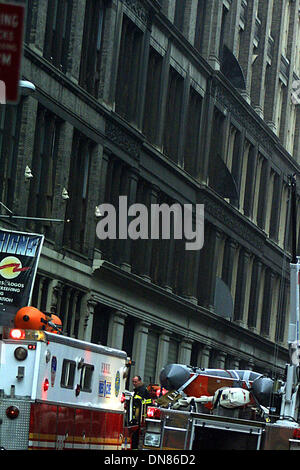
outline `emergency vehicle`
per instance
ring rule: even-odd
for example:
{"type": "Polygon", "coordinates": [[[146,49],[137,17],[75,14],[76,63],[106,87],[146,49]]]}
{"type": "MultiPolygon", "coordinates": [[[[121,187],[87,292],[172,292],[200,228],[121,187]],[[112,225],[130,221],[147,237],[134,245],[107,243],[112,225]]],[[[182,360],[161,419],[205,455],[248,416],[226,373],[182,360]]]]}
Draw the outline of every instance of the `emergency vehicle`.
{"type": "Polygon", "coordinates": [[[290,416],[287,423],[280,414],[281,392],[280,388],[276,391],[277,385],[273,380],[253,371],[210,369],[198,369],[179,364],[169,364],[161,371],[160,378],[161,384],[169,390],[166,394],[158,398],[155,406],[148,407],[140,444],[140,448],[151,450],[157,449],[172,450],[255,450],[300,448],[300,443],[297,439],[300,435],[300,425],[290,416]]]}
{"type": "Polygon", "coordinates": [[[128,425],[124,401],[125,384],[130,364],[126,352],[64,336],[44,329],[37,330],[3,327],[3,333],[0,342],[0,447],[5,450],[46,449],[106,449],[113,450],[130,448],[130,435],[137,427],[128,425]]]}
{"type": "Polygon", "coordinates": [[[300,450],[300,376],[299,372],[300,326],[300,257],[296,257],[296,185],[294,175],[291,179],[292,223],[292,253],[290,267],[290,313],[288,337],[289,361],[286,365],[285,379],[281,381],[271,379],[253,371],[209,369],[201,369],[179,364],[170,364],[163,368],[160,375],[160,385],[168,390],[166,394],[158,398],[155,406],[148,407],[140,442],[140,448],[146,449],[199,450],[207,449],[238,450],[300,450]]]}

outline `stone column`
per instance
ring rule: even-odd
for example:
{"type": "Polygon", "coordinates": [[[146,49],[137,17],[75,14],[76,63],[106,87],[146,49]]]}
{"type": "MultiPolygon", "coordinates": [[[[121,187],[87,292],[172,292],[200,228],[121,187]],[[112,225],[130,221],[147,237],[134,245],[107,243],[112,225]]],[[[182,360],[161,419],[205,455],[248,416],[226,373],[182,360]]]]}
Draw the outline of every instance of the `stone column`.
{"type": "Polygon", "coordinates": [[[227,355],[225,352],[220,351],[217,355],[216,360],[216,367],[220,369],[225,369],[225,363],[227,355]]]}
{"type": "Polygon", "coordinates": [[[93,259],[94,249],[95,244],[96,240],[96,225],[98,220],[95,215],[95,211],[96,207],[99,203],[98,200],[98,196],[100,188],[99,175],[101,174],[103,149],[102,145],[94,145],[91,154],[90,172],[90,176],[89,185],[94,189],[91,191],[89,191],[89,195],[86,210],[86,227],[84,243],[85,251],[88,253],[89,259],[93,259]]]}
{"type": "Polygon", "coordinates": [[[122,350],[125,321],[127,316],[128,315],[124,312],[117,310],[111,314],[109,323],[108,336],[108,340],[107,342],[110,347],[122,350]]]}
{"type": "Polygon", "coordinates": [[[265,1],[263,2],[259,2],[258,7],[258,16],[261,21],[260,30],[260,37],[258,43],[256,54],[257,56],[253,65],[251,91],[251,98],[253,107],[262,119],[263,116],[265,93],[269,91],[265,89],[266,70],[269,59],[268,57],[269,43],[269,32],[271,28],[272,10],[272,1],[265,1]]]}
{"type": "Polygon", "coordinates": [[[210,356],[212,349],[210,346],[205,345],[202,349],[201,360],[201,367],[204,368],[209,368],[210,356]]]}
{"type": "Polygon", "coordinates": [[[162,368],[166,365],[167,365],[168,359],[168,352],[169,348],[170,334],[164,331],[160,334],[159,341],[157,357],[156,373],[155,382],[159,384],[159,375],[162,368]]]}
{"type": "Polygon", "coordinates": [[[247,3],[247,20],[245,23],[245,29],[242,34],[240,43],[239,60],[241,66],[245,76],[246,84],[246,88],[245,93],[243,90],[243,94],[246,100],[250,101],[251,83],[252,71],[253,51],[254,37],[255,33],[256,17],[256,12],[257,0],[252,1],[247,3]]]}
{"type": "MultiPolygon", "coordinates": [[[[52,217],[64,220],[66,215],[66,201],[61,196],[63,187],[68,188],[69,184],[69,171],[71,158],[73,135],[74,127],[67,121],[62,123],[60,129],[57,156],[57,162],[55,182],[53,202],[52,217]]],[[[63,243],[64,229],[65,231],[67,222],[63,223],[56,223],[54,226],[54,232],[55,248],[57,251],[61,250],[63,243]]]]}
{"type": "Polygon", "coordinates": [[[220,70],[220,64],[219,51],[221,35],[222,15],[223,3],[218,0],[206,0],[206,12],[204,24],[202,54],[207,61],[214,70],[220,70]]]}
{"type": "Polygon", "coordinates": [[[140,77],[139,91],[138,93],[139,99],[137,105],[137,120],[138,128],[141,129],[143,128],[143,121],[145,102],[146,89],[149,58],[150,43],[151,31],[151,26],[153,25],[148,25],[143,36],[142,49],[143,49],[141,62],[140,69],[141,70],[140,77]]]}
{"type": "MultiPolygon", "coordinates": [[[[37,114],[38,101],[32,95],[27,97],[22,97],[21,100],[22,111],[18,149],[18,155],[16,172],[15,177],[16,181],[14,197],[14,207],[9,208],[21,215],[27,215],[27,210],[28,200],[30,192],[30,181],[25,180],[24,174],[27,164],[32,170],[32,159],[34,147],[36,118],[37,114]]],[[[18,221],[20,230],[24,230],[26,226],[26,221],[21,219],[18,221]]]]}
{"type": "Polygon", "coordinates": [[[170,62],[171,46],[171,42],[169,39],[167,50],[163,59],[163,63],[161,77],[161,87],[159,103],[160,103],[159,107],[158,120],[158,135],[157,144],[160,149],[163,143],[163,136],[165,116],[168,90],[169,76],[170,62]]]}
{"type": "Polygon", "coordinates": [[[94,314],[94,310],[98,302],[88,295],[86,295],[82,300],[81,304],[80,321],[79,327],[78,338],[90,342],[92,337],[92,333],[94,314]]]}
{"type": "Polygon", "coordinates": [[[34,21],[34,30],[31,36],[31,47],[41,56],[44,48],[44,42],[46,26],[47,14],[48,2],[37,2],[34,21]]]}
{"type": "Polygon", "coordinates": [[[276,125],[275,121],[277,108],[278,92],[280,86],[280,81],[278,77],[281,61],[281,51],[282,31],[282,25],[280,32],[279,27],[283,24],[282,19],[284,15],[284,6],[286,2],[283,0],[274,0],[274,3],[272,15],[272,27],[277,28],[277,32],[274,36],[274,43],[272,60],[266,82],[266,86],[264,114],[264,119],[272,130],[276,132],[276,125]]]}
{"type": "Polygon", "coordinates": [[[179,349],[178,360],[180,364],[184,364],[189,365],[191,361],[191,354],[193,341],[185,338],[185,339],[182,340],[179,346],[179,349]]]}
{"type": "Polygon", "coordinates": [[[150,323],[143,321],[141,321],[136,324],[135,328],[133,344],[132,359],[136,364],[132,367],[131,376],[132,377],[137,374],[143,377],[144,375],[146,355],[148,334],[149,332],[150,323]]]}
{"type": "MultiPolygon", "coordinates": [[[[106,198],[106,190],[108,171],[109,161],[111,157],[111,153],[108,149],[103,149],[100,174],[98,175],[99,181],[99,186],[98,199],[95,206],[110,202],[106,198]]],[[[95,259],[101,259],[104,257],[105,249],[105,241],[101,240],[96,236],[95,243],[95,259]]]]}
{"type": "Polygon", "coordinates": [[[81,48],[82,40],[84,32],[84,25],[85,15],[81,13],[85,11],[86,1],[84,0],[80,0],[75,2],[72,9],[72,15],[71,28],[70,43],[68,57],[67,75],[69,75],[73,81],[79,82],[79,78],[81,61],[81,56],[76,53],[77,50],[81,48]]]}
{"type": "Polygon", "coordinates": [[[231,364],[231,368],[234,370],[238,370],[240,367],[240,359],[236,357],[234,357],[233,359],[232,357],[231,364]]]}
{"type": "Polygon", "coordinates": [[[104,68],[106,76],[103,79],[103,88],[102,97],[105,102],[111,106],[115,107],[116,84],[117,80],[118,66],[120,50],[120,46],[122,33],[123,11],[123,2],[117,2],[117,6],[115,2],[111,2],[111,8],[108,8],[107,12],[109,16],[106,25],[105,33],[103,36],[107,42],[103,44],[104,49],[107,53],[107,62],[104,68]]]}
{"type": "Polygon", "coordinates": [[[79,295],[79,291],[78,291],[75,289],[73,289],[72,292],[73,296],[72,294],[71,314],[71,318],[69,320],[70,330],[69,335],[74,338],[75,336],[74,328],[76,319],[76,311],[77,303],[79,295]]]}
{"type": "Polygon", "coordinates": [[[46,304],[46,312],[57,314],[58,317],[60,313],[57,313],[57,297],[59,290],[60,282],[56,279],[50,279],[48,284],[48,288],[46,304]]]}

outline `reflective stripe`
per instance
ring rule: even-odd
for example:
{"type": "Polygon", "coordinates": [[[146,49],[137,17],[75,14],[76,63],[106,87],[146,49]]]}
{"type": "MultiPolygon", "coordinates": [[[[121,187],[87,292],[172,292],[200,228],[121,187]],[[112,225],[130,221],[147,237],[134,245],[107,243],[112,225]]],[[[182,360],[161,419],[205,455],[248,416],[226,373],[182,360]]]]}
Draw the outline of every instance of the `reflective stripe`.
{"type": "Polygon", "coordinates": [[[152,403],[152,399],[150,397],[149,399],[145,399],[143,400],[143,404],[151,404],[152,403]]]}

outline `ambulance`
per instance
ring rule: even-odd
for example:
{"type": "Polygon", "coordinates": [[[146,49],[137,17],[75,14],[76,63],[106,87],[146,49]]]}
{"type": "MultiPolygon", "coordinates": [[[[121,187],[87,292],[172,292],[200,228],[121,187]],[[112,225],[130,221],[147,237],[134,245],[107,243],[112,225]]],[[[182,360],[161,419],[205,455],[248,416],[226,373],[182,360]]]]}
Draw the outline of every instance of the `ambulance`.
{"type": "Polygon", "coordinates": [[[124,393],[130,365],[126,352],[64,336],[53,331],[3,327],[3,332],[0,338],[0,449],[5,450],[50,450],[84,449],[115,450],[130,449],[131,433],[135,431],[135,426],[129,426],[125,405],[124,393]]]}

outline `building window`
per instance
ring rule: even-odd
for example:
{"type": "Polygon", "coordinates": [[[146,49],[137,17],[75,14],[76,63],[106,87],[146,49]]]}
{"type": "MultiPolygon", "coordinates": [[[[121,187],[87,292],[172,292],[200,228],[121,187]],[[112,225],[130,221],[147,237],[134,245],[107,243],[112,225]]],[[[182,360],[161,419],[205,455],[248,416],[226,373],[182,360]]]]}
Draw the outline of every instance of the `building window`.
{"type": "Polygon", "coordinates": [[[274,121],[276,128],[276,133],[279,137],[280,133],[281,123],[282,114],[283,96],[283,91],[284,85],[280,82],[278,86],[278,92],[276,104],[276,111],[274,121]]]}
{"type": "Polygon", "coordinates": [[[254,190],[255,183],[256,167],[256,151],[253,145],[249,143],[248,153],[247,166],[246,171],[245,186],[243,202],[243,206],[244,214],[249,217],[252,217],[253,210],[254,190]]]}
{"type": "Polygon", "coordinates": [[[91,342],[96,344],[107,345],[108,335],[109,323],[113,309],[104,305],[98,304],[94,308],[93,320],[92,333],[91,342]]]}
{"type": "Polygon", "coordinates": [[[229,16],[228,14],[228,10],[224,4],[223,7],[222,14],[221,29],[220,36],[219,55],[220,59],[222,59],[223,55],[223,51],[225,40],[225,36],[227,32],[227,25],[229,16]]]}
{"type": "Polygon", "coordinates": [[[85,236],[87,225],[87,212],[88,204],[89,184],[90,170],[94,143],[92,142],[79,132],[75,131],[73,139],[72,151],[70,167],[68,192],[69,196],[67,203],[67,218],[71,221],[65,225],[64,238],[64,244],[72,249],[80,252],[86,255],[87,249],[85,246],[85,236]]]}
{"type": "Polygon", "coordinates": [[[278,245],[284,249],[286,249],[286,229],[288,222],[289,212],[288,208],[289,200],[289,188],[287,184],[283,184],[283,185],[280,204],[280,216],[278,234],[278,245]]]}
{"type": "Polygon", "coordinates": [[[263,157],[261,157],[260,177],[259,182],[258,202],[257,209],[257,224],[260,228],[265,229],[266,213],[267,196],[268,194],[270,181],[269,180],[269,168],[268,161],[263,157]]]}
{"type": "Polygon", "coordinates": [[[84,28],[82,47],[82,51],[79,84],[90,93],[97,98],[99,93],[101,59],[103,35],[104,23],[104,16],[105,10],[103,0],[88,0],[86,4],[84,28]]]}
{"type": "Polygon", "coordinates": [[[125,14],[123,20],[121,39],[119,57],[118,71],[116,87],[115,106],[116,112],[126,119],[131,122],[135,122],[136,118],[138,91],[142,43],[143,33],[125,14]]]}
{"type": "Polygon", "coordinates": [[[288,310],[288,303],[289,295],[287,281],[282,277],[280,284],[279,290],[278,309],[276,325],[275,338],[275,342],[283,342],[284,338],[286,319],[286,313],[288,310]]]}
{"type": "Polygon", "coordinates": [[[48,0],[47,19],[44,46],[44,57],[58,67],[64,72],[67,70],[67,62],[70,42],[72,11],[73,0],[48,0]]]}
{"type": "Polygon", "coordinates": [[[290,109],[289,113],[290,117],[290,123],[288,127],[287,134],[286,148],[288,152],[292,155],[293,155],[295,141],[296,125],[297,110],[296,106],[292,102],[290,105],[290,109]]]}
{"type": "MultiPolygon", "coordinates": [[[[32,172],[34,176],[30,182],[29,197],[27,215],[31,217],[51,218],[52,214],[55,181],[59,138],[61,125],[61,121],[44,107],[40,106],[38,109],[37,116],[32,165],[32,172]]],[[[36,229],[42,231],[48,238],[53,235],[50,221],[43,221],[39,223],[28,221],[28,228],[36,229]]]]}
{"type": "Polygon", "coordinates": [[[191,174],[196,177],[196,165],[199,159],[199,146],[200,142],[199,138],[200,132],[200,128],[202,105],[202,98],[196,91],[192,86],[190,92],[188,108],[186,129],[184,159],[184,166],[185,170],[191,174]]]}
{"type": "Polygon", "coordinates": [[[157,142],[158,131],[157,126],[158,122],[160,98],[162,63],[163,59],[162,59],[161,55],[152,48],[150,48],[149,57],[147,81],[144,114],[143,131],[151,143],[156,144],[157,142]]]}
{"type": "Polygon", "coordinates": [[[263,335],[269,336],[270,332],[270,323],[272,315],[272,303],[274,283],[274,276],[270,269],[266,268],[265,277],[264,289],[262,309],[261,322],[260,332],[263,335]]]}
{"type": "Polygon", "coordinates": [[[270,218],[269,233],[270,238],[271,238],[276,241],[278,240],[278,228],[280,209],[281,182],[280,177],[277,173],[274,174],[273,189],[273,193],[272,198],[270,218]]]}
{"type": "Polygon", "coordinates": [[[240,188],[240,194],[239,207],[241,211],[244,211],[243,203],[245,198],[246,181],[247,175],[247,168],[248,164],[251,145],[247,140],[245,142],[242,161],[241,181],[240,188]]]}
{"type": "Polygon", "coordinates": [[[18,106],[12,105],[0,106],[0,201],[4,204],[11,210],[13,210],[15,186],[16,182],[17,163],[18,153],[18,148],[22,110],[22,102],[18,106]]]}
{"type": "Polygon", "coordinates": [[[209,165],[209,185],[217,191],[220,192],[220,186],[219,182],[220,180],[220,176],[216,170],[218,167],[218,158],[224,160],[224,145],[225,137],[224,139],[225,131],[225,117],[215,106],[212,125],[211,135],[211,139],[209,165]]]}
{"type": "Polygon", "coordinates": [[[164,127],[163,148],[164,153],[171,159],[177,163],[178,159],[179,140],[182,109],[182,103],[184,79],[174,68],[170,67],[168,87],[168,92],[164,127]]]}

